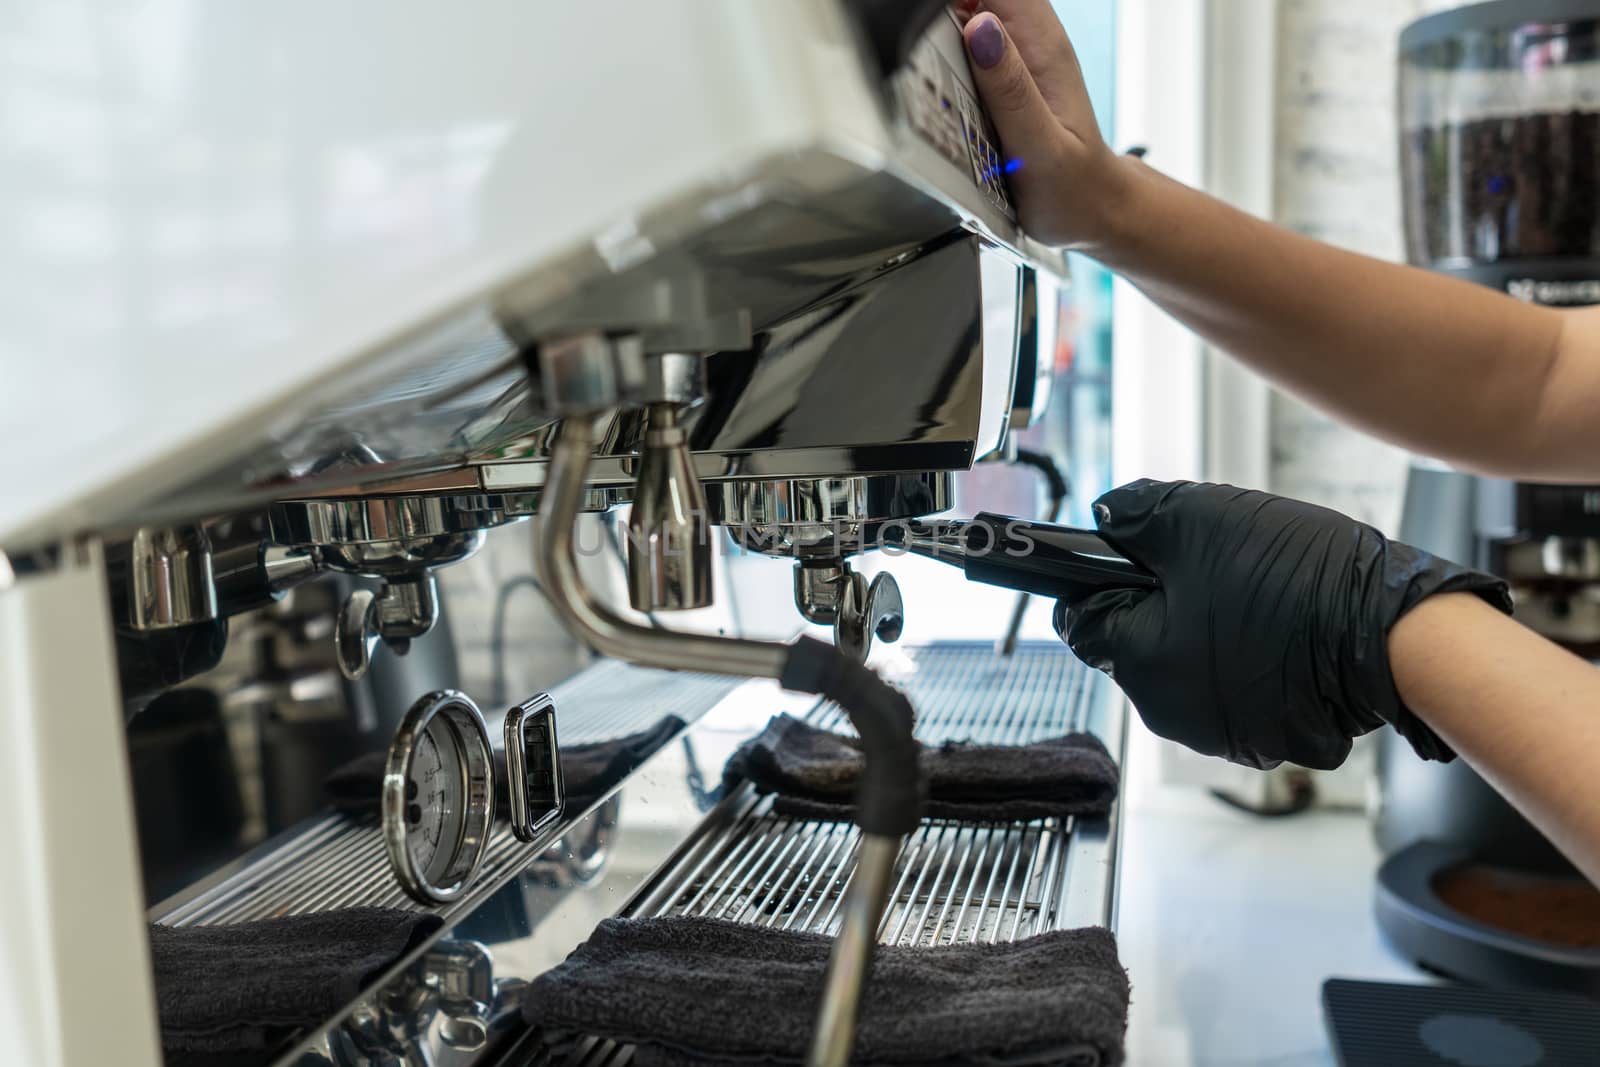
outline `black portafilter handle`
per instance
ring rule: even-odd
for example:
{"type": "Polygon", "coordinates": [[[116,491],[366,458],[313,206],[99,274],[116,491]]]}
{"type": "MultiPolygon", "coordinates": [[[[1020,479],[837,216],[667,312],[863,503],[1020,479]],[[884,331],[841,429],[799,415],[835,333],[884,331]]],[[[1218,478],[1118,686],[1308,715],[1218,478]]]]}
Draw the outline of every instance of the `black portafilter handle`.
{"type": "Polygon", "coordinates": [[[900,540],[911,552],[962,567],[968,580],[1052,598],[1105,589],[1154,589],[1160,586],[1156,576],[1109,545],[1097,532],[990,513],[981,513],[968,522],[953,523],[916,530],[900,540]]]}

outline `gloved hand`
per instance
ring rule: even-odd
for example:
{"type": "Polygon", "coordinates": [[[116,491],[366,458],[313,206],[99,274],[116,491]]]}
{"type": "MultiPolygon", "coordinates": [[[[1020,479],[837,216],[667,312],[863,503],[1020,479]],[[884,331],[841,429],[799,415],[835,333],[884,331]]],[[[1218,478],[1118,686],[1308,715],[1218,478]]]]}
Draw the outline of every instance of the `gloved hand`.
{"type": "Polygon", "coordinates": [[[1389,722],[1427,759],[1453,760],[1453,751],[1400,701],[1387,660],[1387,633],[1405,612],[1433,593],[1470,590],[1509,614],[1511,600],[1506,583],[1387,539],[1376,530],[1329,509],[1232,486],[1143,480],[1112,491],[1095,503],[1096,523],[1106,541],[1159,576],[1161,587],[1154,591],[1109,590],[1061,600],[1056,608],[1055,627],[1082,660],[1114,677],[1153,732],[1202,753],[1266,769],[1286,760],[1313,769],[1331,769],[1344,761],[1355,738],[1389,722]]]}

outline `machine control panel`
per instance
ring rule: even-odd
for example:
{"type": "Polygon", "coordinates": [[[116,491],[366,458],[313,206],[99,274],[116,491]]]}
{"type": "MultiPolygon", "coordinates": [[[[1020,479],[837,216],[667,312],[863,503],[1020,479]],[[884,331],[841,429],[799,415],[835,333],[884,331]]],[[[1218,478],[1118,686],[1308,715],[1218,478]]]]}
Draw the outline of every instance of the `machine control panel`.
{"type": "Polygon", "coordinates": [[[957,56],[962,65],[958,71],[936,35],[930,34],[914,49],[907,63],[896,76],[896,92],[907,120],[922,139],[952,163],[966,170],[994,207],[1014,221],[1015,216],[1004,176],[1017,165],[1001,156],[998,137],[981,106],[965,69],[965,56],[957,56]]]}

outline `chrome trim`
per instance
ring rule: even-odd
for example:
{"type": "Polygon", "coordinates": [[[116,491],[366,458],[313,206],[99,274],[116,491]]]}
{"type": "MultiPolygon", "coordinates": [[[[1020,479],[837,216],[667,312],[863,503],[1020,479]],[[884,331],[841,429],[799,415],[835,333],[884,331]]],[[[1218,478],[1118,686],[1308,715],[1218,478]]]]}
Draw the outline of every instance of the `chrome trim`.
{"type": "Polygon", "coordinates": [[[789,539],[799,540],[814,531],[831,533],[837,524],[852,525],[926,516],[948,510],[954,503],[954,476],[951,472],[933,471],[859,477],[719,482],[706,486],[709,521],[717,525],[741,526],[756,530],[794,530],[789,539]]]}
{"type": "MultiPolygon", "coordinates": [[[[833,447],[822,446],[765,451],[754,449],[691,452],[691,461],[700,479],[708,488],[715,483],[737,481],[825,480],[851,476],[848,472],[960,471],[970,469],[976,452],[969,442],[924,442],[911,450],[892,444],[833,447]]],[[[480,470],[485,486],[494,492],[534,494],[546,483],[546,459],[554,435],[537,445],[541,459],[486,463],[480,470]]],[[[612,503],[625,503],[630,497],[639,459],[634,448],[613,455],[615,444],[601,443],[593,460],[587,481],[591,489],[613,493],[612,503]]],[[[631,428],[614,421],[600,437],[603,442],[629,436],[631,428]]]]}
{"type": "Polygon", "coordinates": [[[548,694],[541,693],[508,711],[503,729],[508,781],[509,817],[511,829],[518,840],[531,844],[562,815],[565,797],[557,733],[555,704],[548,694]],[[536,807],[533,802],[536,789],[541,803],[536,807]]]}
{"type": "Polygon", "coordinates": [[[335,656],[340,672],[346,679],[353,681],[363,678],[369,669],[379,636],[376,626],[371,622],[376,596],[370,589],[355,589],[343,601],[335,618],[333,630],[335,656]]]}
{"type": "Polygon", "coordinates": [[[874,638],[890,643],[898,641],[904,629],[905,618],[904,602],[897,582],[889,572],[880,572],[869,582],[859,573],[851,573],[845,583],[835,625],[835,642],[840,651],[863,663],[870,657],[874,638]]]}
{"type": "Polygon", "coordinates": [[[134,630],[144,632],[181,627],[217,619],[218,611],[210,543],[203,526],[193,525],[171,528],[140,528],[133,537],[129,556],[128,623],[134,630]]]}
{"type": "Polygon", "coordinates": [[[1035,425],[1042,419],[1048,407],[1054,384],[1056,351],[1059,333],[1061,285],[1055,278],[1032,267],[1025,267],[1022,274],[1017,372],[1009,422],[1010,431],[1019,431],[1035,425]]]}
{"type": "Polygon", "coordinates": [[[688,456],[687,439],[671,403],[652,404],[628,528],[626,560],[630,605],[640,612],[687,610],[708,607],[713,601],[713,546],[707,522],[707,501],[688,456]]]}
{"type": "MultiPolygon", "coordinates": [[[[384,496],[280,501],[271,507],[269,517],[273,540],[282,545],[304,547],[387,545],[475,533],[524,518],[533,512],[534,503],[511,496],[486,494],[438,496],[384,496]]],[[[355,569],[360,557],[353,555],[354,562],[341,569],[355,569]]],[[[326,562],[338,567],[338,556],[326,562]]]]}
{"type": "MultiPolygon", "coordinates": [[[[391,564],[387,567],[392,573],[375,595],[368,589],[355,589],[349,594],[336,617],[334,628],[335,653],[341,673],[351,681],[361,679],[369,668],[377,642],[381,640],[398,655],[407,654],[413,640],[426,636],[436,624],[439,616],[439,599],[436,576],[423,566],[409,572],[391,564]]],[[[475,537],[468,542],[475,549],[478,543],[475,537]]]]}
{"type": "Polygon", "coordinates": [[[448,902],[460,896],[476,875],[489,842],[494,813],[494,761],[486,726],[476,705],[462,692],[446,690],[425,695],[412,705],[398,729],[390,749],[382,785],[381,828],[390,865],[405,891],[423,903],[448,902]],[[442,719],[455,735],[464,810],[461,814],[459,836],[447,846],[451,852],[441,875],[431,878],[426,870],[419,868],[407,845],[406,820],[408,772],[418,743],[435,719],[442,719]]]}
{"type": "Polygon", "coordinates": [[[613,338],[599,329],[546,340],[539,346],[536,360],[542,405],[553,416],[590,415],[625,404],[636,405],[642,403],[646,379],[644,347],[636,333],[613,338]]]}
{"type": "Polygon", "coordinates": [[[869,655],[874,636],[891,643],[898,640],[904,628],[904,604],[898,585],[891,574],[883,571],[870,582],[852,568],[848,560],[835,558],[802,560],[796,564],[794,572],[794,597],[797,610],[810,623],[834,626],[836,647],[859,662],[865,662],[869,655]]]}

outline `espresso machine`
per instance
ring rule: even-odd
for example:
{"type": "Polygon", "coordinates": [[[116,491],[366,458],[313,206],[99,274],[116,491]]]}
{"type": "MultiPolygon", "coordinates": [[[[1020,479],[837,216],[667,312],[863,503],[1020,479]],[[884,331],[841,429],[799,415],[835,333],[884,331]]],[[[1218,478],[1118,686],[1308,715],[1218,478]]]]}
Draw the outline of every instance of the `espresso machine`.
{"type": "MultiPolygon", "coordinates": [[[[1600,198],[1600,4],[1495,2],[1444,12],[1412,24],[1401,37],[1399,82],[1407,248],[1409,261],[1541,304],[1574,307],[1600,302],[1600,237],[1594,209],[1600,198]]],[[[1375,832],[1387,858],[1379,874],[1377,909],[1380,924],[1400,951],[1428,968],[1471,981],[1600,992],[1600,897],[1546,839],[1465,763],[1423,764],[1391,736],[1380,747],[1375,832]]],[[[1517,620],[1578,654],[1600,662],[1600,487],[1524,484],[1469,475],[1420,460],[1410,470],[1400,536],[1409,543],[1500,575],[1512,585],[1517,620]]]]}
{"type": "MultiPolygon", "coordinates": [[[[1116,816],[998,825],[918,822],[911,733],[1005,743],[1091,730],[1121,759],[1123,698],[1059,647],[917,644],[894,578],[853,569],[865,550],[946,554],[985,574],[968,525],[938,523],[959,472],[1011,450],[1010,434],[1038,417],[1065,260],[1020,231],[954,19],[941,2],[676,0],[629,6],[625,20],[587,5],[478,4],[468,10],[360,2],[198,9],[166,23],[99,7],[68,27],[36,3],[12,24],[17,89],[58,119],[17,136],[6,198],[48,243],[5,242],[0,271],[35,303],[0,327],[8,381],[0,407],[0,678],[7,735],[0,778],[14,855],[0,898],[6,1061],[53,1067],[190,1062],[164,1046],[157,1020],[201,990],[161,974],[161,946],[187,932],[361,907],[397,910],[431,920],[356,991],[256,1025],[239,1061],[286,1065],[556,1063],[518,1014],[521,992],[608,916],[706,915],[835,935],[811,1062],[844,1063],[871,946],[990,940],[1111,921],[1117,851],[1116,816]],[[727,755],[780,711],[860,734],[868,762],[856,825],[778,818],[752,789],[709,789],[727,755]],[[741,627],[738,605],[779,596],[833,640],[789,643],[741,627]],[[334,796],[358,769],[352,809],[334,796]]],[[[1129,565],[1069,538],[1058,558],[1116,578],[1129,565]]],[[[574,1063],[620,1062],[626,1050],[589,1048],[574,1063]]]]}

